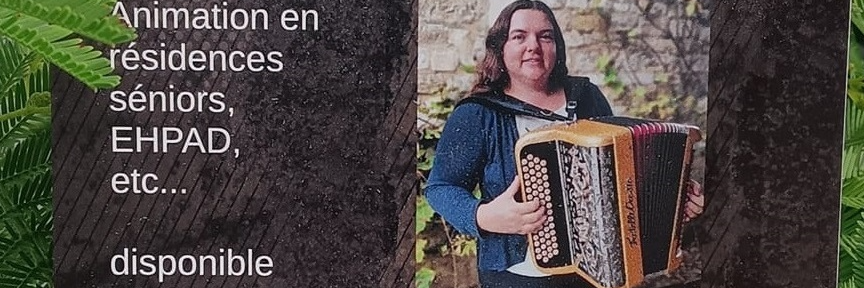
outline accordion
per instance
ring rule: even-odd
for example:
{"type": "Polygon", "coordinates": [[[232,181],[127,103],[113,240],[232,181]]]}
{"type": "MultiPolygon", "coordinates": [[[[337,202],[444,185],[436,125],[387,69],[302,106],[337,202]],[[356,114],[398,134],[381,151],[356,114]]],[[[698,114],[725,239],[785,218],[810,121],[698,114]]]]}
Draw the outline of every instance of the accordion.
{"type": "Polygon", "coordinates": [[[541,231],[528,235],[530,257],[539,270],[551,274],[578,273],[595,287],[631,287],[640,283],[646,275],[662,272],[667,273],[677,269],[681,264],[680,235],[693,143],[701,139],[699,130],[691,126],[640,119],[620,117],[602,117],[563,124],[554,124],[529,132],[517,141],[515,152],[518,173],[522,183],[522,200],[536,200],[546,208],[547,218],[541,231]]]}

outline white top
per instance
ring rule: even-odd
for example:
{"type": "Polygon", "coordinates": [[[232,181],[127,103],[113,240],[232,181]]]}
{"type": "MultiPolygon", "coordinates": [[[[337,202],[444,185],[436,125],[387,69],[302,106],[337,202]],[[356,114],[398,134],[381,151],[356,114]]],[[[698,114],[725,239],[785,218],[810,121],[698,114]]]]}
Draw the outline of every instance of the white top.
{"type": "MultiPolygon", "coordinates": [[[[524,276],[535,277],[541,277],[550,276],[550,274],[546,274],[538,270],[530,256],[531,254],[526,251],[525,260],[510,267],[506,270],[512,273],[524,276]]],[[[529,116],[517,115],[515,117],[517,129],[520,137],[523,136],[530,131],[549,124],[555,123],[556,122],[529,116]]],[[[554,113],[563,116],[567,117],[566,104],[560,108],[554,111],[554,113]]]]}

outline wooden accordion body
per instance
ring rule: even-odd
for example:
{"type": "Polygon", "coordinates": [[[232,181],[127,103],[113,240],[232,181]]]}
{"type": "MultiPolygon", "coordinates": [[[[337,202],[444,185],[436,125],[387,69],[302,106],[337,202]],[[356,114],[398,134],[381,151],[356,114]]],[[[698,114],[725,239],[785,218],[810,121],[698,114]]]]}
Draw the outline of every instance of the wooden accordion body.
{"type": "Polygon", "coordinates": [[[536,199],[547,209],[547,220],[540,232],[529,235],[529,254],[538,269],[549,274],[578,273],[596,287],[631,287],[640,283],[646,275],[662,272],[667,273],[678,268],[681,262],[680,239],[683,210],[693,146],[701,137],[698,129],[691,126],[624,117],[602,117],[565,124],[554,124],[528,133],[517,141],[515,153],[518,172],[522,182],[522,199],[530,201],[536,199]]]}

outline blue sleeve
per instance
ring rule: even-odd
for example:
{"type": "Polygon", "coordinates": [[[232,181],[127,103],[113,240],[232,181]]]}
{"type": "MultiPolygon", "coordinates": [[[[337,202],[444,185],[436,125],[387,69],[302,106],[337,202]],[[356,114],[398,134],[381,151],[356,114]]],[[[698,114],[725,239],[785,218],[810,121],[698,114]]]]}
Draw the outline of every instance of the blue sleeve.
{"type": "Polygon", "coordinates": [[[431,207],[460,232],[475,237],[480,237],[480,230],[477,225],[476,214],[480,201],[473,196],[471,192],[480,180],[487,159],[487,130],[484,126],[488,120],[483,115],[489,115],[480,104],[469,103],[458,106],[451,114],[448,119],[436,148],[433,166],[428,179],[425,194],[431,207]]]}

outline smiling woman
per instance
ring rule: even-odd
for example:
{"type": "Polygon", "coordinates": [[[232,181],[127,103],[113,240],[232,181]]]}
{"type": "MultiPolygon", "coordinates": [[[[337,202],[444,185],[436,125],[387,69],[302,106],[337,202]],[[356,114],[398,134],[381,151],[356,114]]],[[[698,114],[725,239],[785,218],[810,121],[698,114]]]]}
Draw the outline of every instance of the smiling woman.
{"type": "MultiPolygon", "coordinates": [[[[449,118],[437,147],[435,161],[429,177],[426,195],[431,206],[460,231],[478,238],[479,278],[481,287],[591,287],[576,274],[550,275],[541,272],[528,260],[526,234],[539,231],[547,220],[547,208],[540,206],[538,201],[517,202],[514,196],[518,194],[520,182],[515,180],[514,143],[521,134],[551,122],[547,120],[509,111],[504,111],[482,104],[466,102],[456,108],[449,118]],[[472,199],[470,192],[477,183],[481,188],[481,199],[472,199]]],[[[518,1],[504,8],[490,29],[486,41],[486,54],[477,73],[477,81],[472,91],[472,96],[526,104],[572,120],[577,113],[575,105],[565,105],[568,99],[580,98],[578,118],[612,115],[610,106],[598,88],[583,78],[567,77],[565,46],[561,30],[550,8],[540,1],[518,1]]]]}
{"type": "MultiPolygon", "coordinates": [[[[551,8],[541,1],[518,0],[504,7],[490,28],[484,42],[485,52],[476,69],[476,81],[467,96],[457,104],[447,120],[435,149],[434,161],[426,183],[425,196],[431,208],[460,232],[477,238],[477,268],[480,287],[594,287],[577,273],[570,272],[552,275],[552,271],[538,269],[528,251],[529,246],[526,236],[543,229],[551,223],[553,209],[537,200],[525,201],[520,200],[522,182],[517,177],[514,150],[516,140],[539,127],[554,123],[612,115],[613,111],[603,92],[586,77],[568,76],[566,39],[551,8]],[[479,200],[471,193],[479,186],[479,200]]],[[[701,203],[701,186],[694,182],[688,188],[689,204],[701,203]]]]}
{"type": "MultiPolygon", "coordinates": [[[[551,75],[557,64],[557,49],[554,42],[553,26],[550,22],[548,16],[539,10],[523,10],[514,11],[510,24],[507,41],[505,42],[502,56],[511,84],[505,88],[505,92],[529,103],[536,103],[536,106],[550,110],[564,105],[564,96],[560,81],[552,81],[551,75]]],[[[566,54],[562,52],[562,64],[566,54]]]]}

